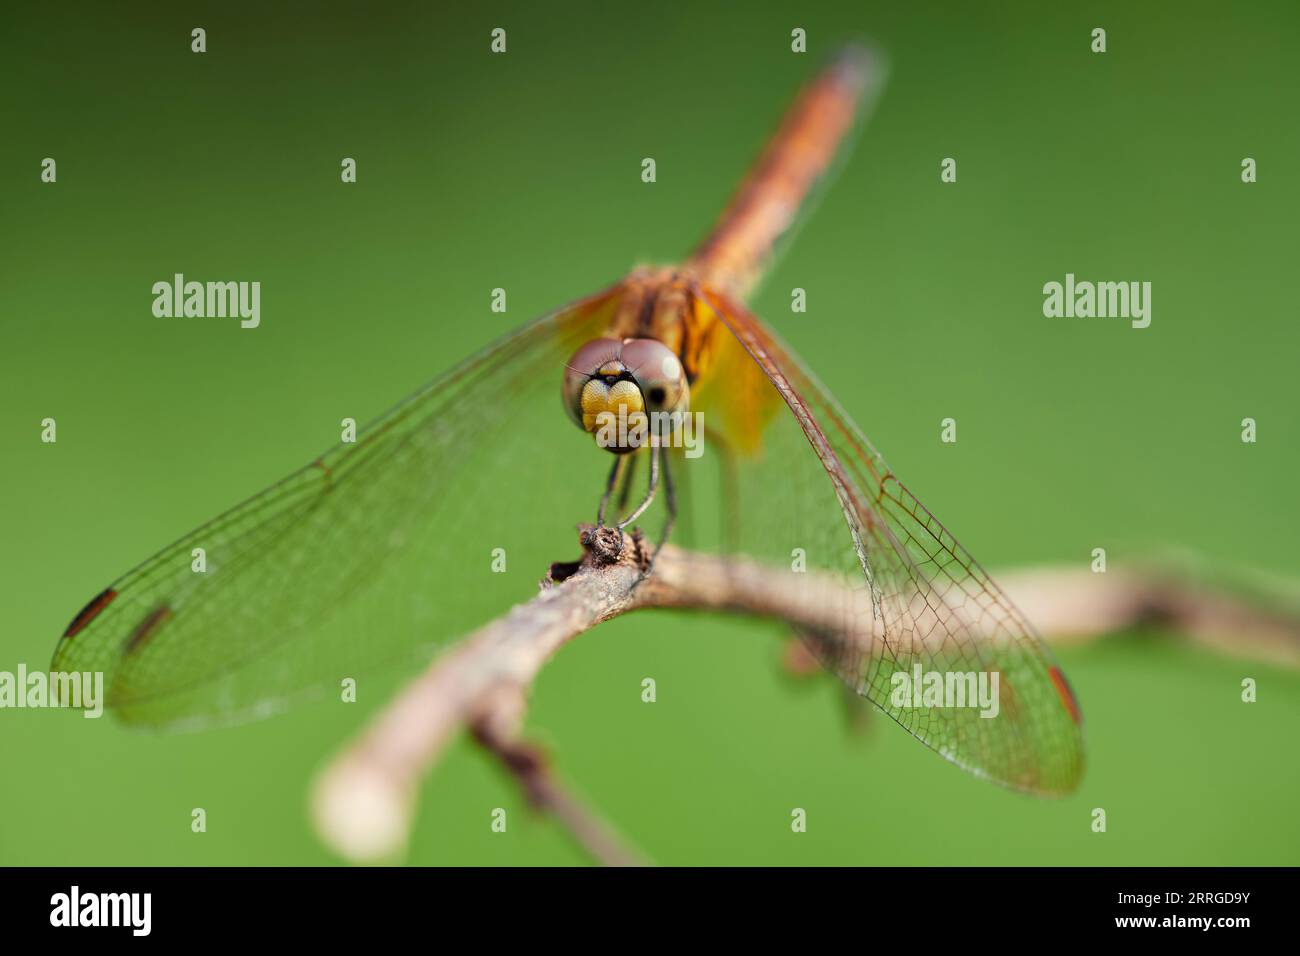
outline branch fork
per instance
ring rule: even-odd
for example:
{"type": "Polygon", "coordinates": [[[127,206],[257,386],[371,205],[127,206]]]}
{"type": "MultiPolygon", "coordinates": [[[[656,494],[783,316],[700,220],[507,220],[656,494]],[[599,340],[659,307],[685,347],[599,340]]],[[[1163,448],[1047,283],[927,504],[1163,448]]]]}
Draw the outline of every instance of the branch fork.
{"type": "MultiPolygon", "coordinates": [[[[806,578],[793,587],[788,573],[747,560],[688,552],[669,544],[651,554],[638,530],[630,536],[614,528],[580,525],[581,560],[552,564],[536,596],[470,635],[432,662],[329,765],[316,781],[313,797],[314,824],[326,843],[347,859],[362,863],[399,858],[408,841],[420,784],[456,734],[465,728],[515,778],[531,806],[558,819],[595,861],[613,866],[642,862],[609,825],[560,785],[543,750],[521,738],[528,691],[543,665],[569,640],[606,620],[645,607],[693,608],[784,619],[796,630],[836,641],[868,641],[876,635],[837,632],[846,618],[839,603],[854,596],[836,581],[806,578]]],[[[1042,569],[1003,576],[1004,589],[1056,642],[1081,642],[1155,618],[1199,643],[1236,656],[1300,667],[1300,615],[1291,607],[1272,608],[1169,572],[1118,571],[1104,574],[1058,569],[1042,569]]]]}

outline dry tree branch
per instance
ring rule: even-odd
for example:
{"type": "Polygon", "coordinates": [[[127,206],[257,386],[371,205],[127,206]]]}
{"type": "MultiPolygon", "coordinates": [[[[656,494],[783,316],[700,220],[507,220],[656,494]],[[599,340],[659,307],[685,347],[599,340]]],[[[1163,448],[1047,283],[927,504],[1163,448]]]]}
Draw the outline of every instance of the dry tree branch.
{"type": "Polygon", "coordinates": [[[575,828],[575,821],[583,816],[576,801],[562,794],[539,760],[521,760],[518,737],[526,694],[542,665],[568,640],[592,626],[635,607],[635,588],[645,561],[639,539],[628,538],[621,554],[614,555],[619,533],[592,535],[583,529],[584,558],[578,565],[553,565],[539,595],[471,635],[412,682],[329,768],[317,783],[313,804],[317,828],[328,844],[350,860],[387,858],[404,848],[419,782],[457,731],[465,725],[523,781],[535,804],[559,813],[589,851],[603,862],[628,862],[635,858],[627,851],[616,849],[612,834],[592,817],[575,828]]]}
{"type": "Polygon", "coordinates": [[[549,769],[545,756],[539,747],[518,740],[515,715],[523,710],[523,695],[512,690],[507,692],[512,699],[501,708],[495,706],[470,728],[479,744],[495,755],[515,778],[531,805],[556,817],[593,859],[607,866],[635,866],[644,862],[637,853],[626,847],[613,828],[566,791],[549,769]],[[506,714],[505,727],[501,727],[501,716],[506,714]]]}
{"type": "MultiPolygon", "coordinates": [[[[639,537],[621,536],[617,531],[580,526],[584,553],[580,562],[553,565],[537,596],[481,629],[433,662],[336,758],[316,783],[313,806],[316,826],[325,842],[349,860],[364,861],[393,857],[405,848],[420,783],[457,731],[465,728],[514,775],[532,805],[555,816],[596,861],[612,866],[640,862],[609,826],[562,789],[539,750],[520,739],[527,692],[544,663],[568,640],[606,620],[643,607],[668,607],[719,610],[782,619],[797,629],[849,641],[868,641],[876,635],[843,633],[844,604],[862,597],[830,577],[805,576],[797,583],[784,571],[741,559],[700,554],[665,545],[655,558],[651,576],[640,580],[648,558],[639,537]]],[[[1012,598],[1055,642],[1078,643],[1139,623],[1158,621],[1196,641],[1239,657],[1300,666],[1300,620],[1294,612],[1268,609],[1165,572],[1113,571],[1107,574],[1051,569],[1005,575],[1002,583],[1012,598]]]]}
{"type": "Polygon", "coordinates": [[[998,576],[1011,598],[1054,646],[1080,644],[1140,624],[1157,625],[1186,640],[1232,657],[1294,667],[1300,666],[1300,608],[1293,596],[1281,602],[1278,595],[1242,592],[1220,583],[1211,583],[1190,572],[1155,564],[1094,574],[1090,570],[1055,568],[1027,569],[998,576]]]}

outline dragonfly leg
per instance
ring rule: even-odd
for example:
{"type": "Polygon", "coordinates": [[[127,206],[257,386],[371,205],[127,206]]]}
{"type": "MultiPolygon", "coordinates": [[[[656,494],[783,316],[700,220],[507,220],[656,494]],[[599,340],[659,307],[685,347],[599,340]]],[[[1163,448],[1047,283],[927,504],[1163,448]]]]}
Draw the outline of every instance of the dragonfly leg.
{"type": "Polygon", "coordinates": [[[651,449],[651,455],[649,483],[646,495],[634,511],[617,524],[617,528],[621,531],[642,515],[654,499],[657,489],[659,479],[661,450],[657,444],[652,444],[651,449]]]}
{"type": "Polygon", "coordinates": [[[662,459],[665,500],[667,515],[664,526],[645,570],[645,576],[649,576],[653,569],[654,563],[661,548],[665,544],[674,525],[677,515],[677,506],[675,489],[670,470],[669,453],[665,452],[662,459]]]}
{"type": "Polygon", "coordinates": [[[616,455],[615,460],[610,472],[605,490],[601,498],[598,510],[597,527],[603,527],[607,506],[613,490],[624,467],[626,456],[616,455]]]}
{"type": "Polygon", "coordinates": [[[662,465],[667,517],[656,548],[656,554],[666,541],[675,523],[677,516],[677,506],[676,493],[669,465],[670,454],[666,451],[663,456],[662,465]]]}
{"type": "Polygon", "coordinates": [[[618,499],[617,511],[622,512],[626,509],[637,469],[637,464],[641,456],[636,453],[625,456],[630,459],[623,477],[618,499]]]}

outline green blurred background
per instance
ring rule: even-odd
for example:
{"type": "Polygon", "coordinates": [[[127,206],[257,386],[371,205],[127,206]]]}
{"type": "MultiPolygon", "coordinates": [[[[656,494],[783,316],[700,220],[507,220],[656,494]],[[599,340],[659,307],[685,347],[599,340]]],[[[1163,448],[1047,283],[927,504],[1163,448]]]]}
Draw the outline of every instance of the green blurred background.
{"type": "MultiPolygon", "coordinates": [[[[985,565],[1082,564],[1102,545],[1113,567],[1166,546],[1299,580],[1295,223],[1300,207],[1300,9],[1293,4],[788,4],[493,4],[480,10],[370,4],[285,6],[225,3],[6,7],[0,39],[6,106],[0,138],[0,670],[46,667],[57,636],[89,595],[162,544],[304,463],[335,440],[342,415],[368,417],[523,319],[607,284],[638,262],[679,260],[708,226],[797,87],[842,39],[870,35],[891,55],[891,81],[853,159],[772,273],[754,305],[801,352],[913,489],[985,565]],[[155,320],[150,285],[175,273],[263,281],[263,327],[248,333],[231,320],[155,320]],[[1043,318],[1041,286],[1069,271],[1082,278],[1153,282],[1153,324],[1043,318]],[[959,444],[939,443],[939,420],[957,417],[959,444]],[[790,287],[808,289],[809,312],[790,314],[790,287]],[[489,54],[489,31],[507,28],[509,53],[489,54]],[[489,289],[508,289],[509,313],[489,312],[489,289]],[[338,182],[342,157],[358,159],[359,183],[338,182]],[[38,441],[43,417],[58,418],[58,445],[38,441]],[[790,53],[791,28],[807,29],[809,55],[790,53]],[[38,182],[43,157],[58,159],[58,184],[38,182]],[[939,161],[958,159],[958,183],[940,184],[939,161]],[[641,157],[656,157],[658,183],[640,183],[641,157]],[[1108,53],[1088,51],[1093,26],[1108,30],[1108,53]],[[1259,161],[1259,183],[1240,182],[1242,157],[1259,161]],[[1259,421],[1258,444],[1239,441],[1244,416],[1259,421]],[[207,29],[208,53],[190,53],[192,27],[207,29]]],[[[961,774],[881,717],[861,740],[846,735],[836,685],[793,686],[779,668],[780,629],[739,620],[646,614],[616,621],[566,647],[537,684],[529,722],[569,780],[657,862],[681,864],[1300,864],[1299,674],[1191,649],[1157,631],[1125,633],[1060,655],[1086,712],[1089,772],[1075,797],[1037,802],[961,774]],[[1239,703],[1241,677],[1259,680],[1259,703],[1239,703]],[[1109,832],[1090,832],[1091,808],[1106,808],[1109,832]],[[644,676],[658,680],[658,703],[640,702],[644,676]],[[808,810],[808,833],[790,832],[794,806],[808,810]]],[[[380,701],[373,695],[351,708],[319,703],[260,724],[190,735],[153,735],[59,711],[0,711],[0,863],[331,863],[309,828],[305,798],[312,774],[380,701]],[[190,808],[207,809],[208,833],[190,832],[190,808]]],[[[419,864],[573,863],[583,859],[556,825],[529,816],[513,786],[469,743],[459,743],[424,787],[410,860],[419,864]],[[510,809],[509,832],[492,834],[489,812],[510,809]]],[[[542,568],[511,568],[524,597],[542,568]]]]}

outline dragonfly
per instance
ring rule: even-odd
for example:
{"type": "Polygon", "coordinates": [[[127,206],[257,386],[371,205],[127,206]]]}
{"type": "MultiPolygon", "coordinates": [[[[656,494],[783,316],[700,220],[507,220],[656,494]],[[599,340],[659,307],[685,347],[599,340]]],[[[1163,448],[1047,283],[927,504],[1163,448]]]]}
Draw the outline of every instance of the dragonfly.
{"type": "Polygon", "coordinates": [[[499,614],[515,596],[519,575],[494,571],[548,566],[557,534],[596,507],[598,524],[660,523],[656,541],[679,535],[692,547],[839,581],[859,598],[844,604],[842,633],[870,633],[870,642],[841,647],[812,635],[808,644],[829,671],[947,761],[1009,788],[1047,796],[1074,791],[1084,768],[1080,704],[1051,652],[1001,588],[906,487],[806,364],[745,305],[759,278],[877,98],[886,69],[876,51],[852,46],[831,59],[803,88],[714,227],[682,265],[637,268],[615,284],[534,320],[453,368],[296,472],[185,535],[114,581],[77,612],[56,646],[53,671],[103,671],[109,707],[128,724],[187,729],[265,716],[380,664],[423,656],[499,614]],[[896,693],[898,673],[997,674],[1000,704],[997,715],[896,693]],[[692,458],[673,440],[686,414],[703,421],[704,453],[692,458]],[[600,435],[612,416],[650,427],[600,435]]]}

